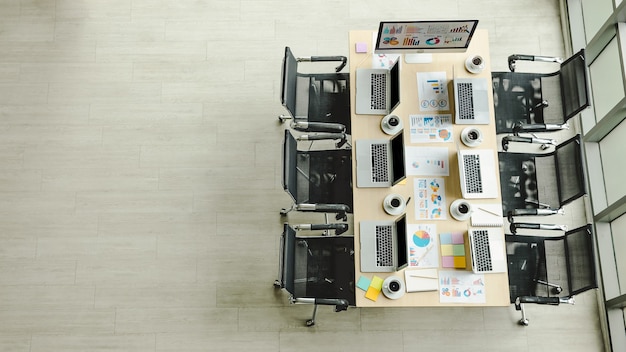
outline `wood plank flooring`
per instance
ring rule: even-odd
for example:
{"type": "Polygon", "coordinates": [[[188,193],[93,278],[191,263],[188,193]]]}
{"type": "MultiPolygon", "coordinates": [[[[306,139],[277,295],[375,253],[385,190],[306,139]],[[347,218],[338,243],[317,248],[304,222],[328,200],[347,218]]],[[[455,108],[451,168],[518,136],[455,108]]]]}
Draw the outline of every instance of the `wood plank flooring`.
{"type": "MultiPolygon", "coordinates": [[[[73,351],[414,351],[418,350],[551,351],[563,346],[569,351],[602,351],[603,343],[595,291],[579,296],[577,306],[528,306],[531,326],[524,328],[515,325],[520,316],[513,308],[418,309],[353,309],[340,313],[321,307],[316,328],[302,326],[312,307],[288,305],[287,295],[274,289],[282,219],[278,211],[290,202],[280,185],[280,147],[284,128],[275,117],[284,112],[279,102],[280,66],[284,46],[291,46],[296,55],[346,55],[349,29],[375,29],[380,20],[459,18],[479,18],[479,27],[489,30],[493,70],[506,70],[506,57],[512,53],[564,55],[558,0],[495,1],[491,0],[399,0],[391,4],[373,0],[319,1],[253,0],[0,0],[0,351],[30,352],[73,351]]],[[[302,214],[291,214],[290,221],[306,219],[302,214]]]]}

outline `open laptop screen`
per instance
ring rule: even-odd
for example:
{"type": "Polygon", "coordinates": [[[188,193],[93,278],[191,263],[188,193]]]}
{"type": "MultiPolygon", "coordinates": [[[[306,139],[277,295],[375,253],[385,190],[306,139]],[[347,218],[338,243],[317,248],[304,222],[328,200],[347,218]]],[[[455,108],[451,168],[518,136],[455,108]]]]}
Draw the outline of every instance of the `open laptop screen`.
{"type": "Polygon", "coordinates": [[[389,113],[391,113],[400,103],[400,59],[398,59],[395,64],[391,67],[390,74],[390,82],[389,113]]]}
{"type": "Polygon", "coordinates": [[[402,215],[396,222],[397,249],[397,267],[396,271],[400,270],[408,266],[408,259],[407,236],[406,230],[407,226],[406,221],[406,216],[402,215]]]}
{"type": "Polygon", "coordinates": [[[406,178],[406,170],[405,161],[404,144],[403,129],[398,134],[391,139],[392,164],[393,180],[392,185],[395,185],[402,181],[406,178]]]}

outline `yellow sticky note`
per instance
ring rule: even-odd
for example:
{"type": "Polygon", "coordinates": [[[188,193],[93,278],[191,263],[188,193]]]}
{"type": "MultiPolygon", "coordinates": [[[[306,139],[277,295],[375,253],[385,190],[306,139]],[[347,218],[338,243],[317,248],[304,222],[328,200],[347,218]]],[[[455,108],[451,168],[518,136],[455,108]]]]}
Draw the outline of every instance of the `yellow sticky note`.
{"type": "Polygon", "coordinates": [[[376,301],[381,291],[380,289],[377,289],[371,286],[370,286],[366,292],[365,297],[373,301],[376,301]]]}
{"type": "Polygon", "coordinates": [[[455,256],[453,260],[453,264],[454,268],[465,268],[466,266],[466,260],[464,256],[455,256]]]}
{"type": "Polygon", "coordinates": [[[382,289],[383,281],[385,281],[381,278],[377,276],[374,276],[371,281],[370,286],[380,291],[382,289]]]}
{"type": "Polygon", "coordinates": [[[453,245],[445,244],[447,245],[441,245],[441,255],[444,256],[450,256],[454,255],[453,245]]]}

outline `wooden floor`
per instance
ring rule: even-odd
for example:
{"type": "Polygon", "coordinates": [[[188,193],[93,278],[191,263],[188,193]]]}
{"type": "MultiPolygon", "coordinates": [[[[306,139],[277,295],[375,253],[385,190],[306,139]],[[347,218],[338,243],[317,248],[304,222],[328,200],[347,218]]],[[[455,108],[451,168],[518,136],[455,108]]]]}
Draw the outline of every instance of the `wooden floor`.
{"type": "Polygon", "coordinates": [[[602,351],[603,343],[595,291],[580,295],[576,306],[529,306],[530,327],[518,327],[519,314],[513,308],[353,309],[337,314],[322,306],[314,329],[302,326],[312,307],[289,305],[286,293],[274,289],[282,219],[278,211],[291,202],[280,186],[280,146],[283,128],[275,117],[284,111],[279,102],[280,63],[284,46],[291,46],[296,55],[346,54],[349,29],[375,29],[380,20],[427,18],[479,18],[479,28],[489,29],[493,70],[506,70],[506,56],[512,53],[565,54],[557,0],[490,1],[484,0],[395,1],[391,3],[369,0],[282,1],[278,0],[0,0],[0,351],[381,351],[440,351],[456,349],[488,351],[602,351]]]}

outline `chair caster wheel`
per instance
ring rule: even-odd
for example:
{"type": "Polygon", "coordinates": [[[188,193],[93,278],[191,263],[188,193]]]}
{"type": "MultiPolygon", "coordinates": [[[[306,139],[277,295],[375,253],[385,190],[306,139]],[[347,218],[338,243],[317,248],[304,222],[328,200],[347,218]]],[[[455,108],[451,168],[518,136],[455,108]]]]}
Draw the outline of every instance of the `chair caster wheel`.
{"type": "Polygon", "coordinates": [[[273,285],[274,285],[275,288],[281,288],[281,283],[277,280],[276,280],[273,285]]]}
{"type": "Polygon", "coordinates": [[[563,290],[562,287],[557,287],[553,288],[553,293],[556,294],[560,294],[562,291],[563,290]]]}
{"type": "Polygon", "coordinates": [[[309,327],[311,327],[315,325],[315,321],[313,320],[307,320],[306,322],[306,326],[309,327]]]}
{"type": "Polygon", "coordinates": [[[527,319],[521,319],[518,323],[520,324],[518,325],[527,326],[529,325],[529,320],[527,319]]]}
{"type": "Polygon", "coordinates": [[[280,211],[280,215],[283,216],[287,214],[289,212],[285,209],[283,209],[280,211]]]}

